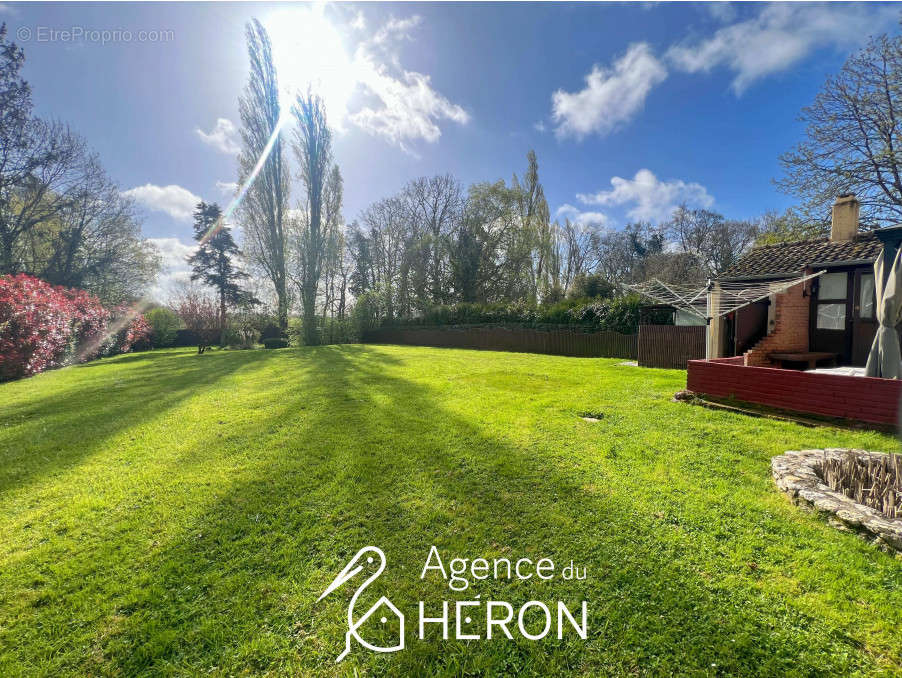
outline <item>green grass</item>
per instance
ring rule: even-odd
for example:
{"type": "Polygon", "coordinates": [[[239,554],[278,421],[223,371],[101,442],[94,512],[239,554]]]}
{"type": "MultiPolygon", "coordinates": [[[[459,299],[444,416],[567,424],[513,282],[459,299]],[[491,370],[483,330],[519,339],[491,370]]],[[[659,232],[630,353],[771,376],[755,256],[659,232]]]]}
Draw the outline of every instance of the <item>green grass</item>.
{"type": "Polygon", "coordinates": [[[902,673],[902,563],[792,504],[773,487],[768,460],[787,449],[846,445],[893,452],[899,444],[888,434],[802,426],[671,402],[671,395],[685,386],[685,373],[617,365],[620,361],[441,349],[347,346],[275,351],[217,352],[202,357],[184,350],[127,355],[0,385],[0,675],[572,675],[894,675],[902,673]],[[589,638],[471,641],[415,640],[417,601],[470,600],[476,595],[519,605],[531,599],[589,604],[589,638]],[[350,583],[317,604],[316,599],[356,550],[371,543],[385,550],[389,567],[367,594],[386,594],[408,614],[408,650],[375,655],[357,646],[339,665],[350,583]],[[559,567],[572,561],[589,569],[586,581],[486,581],[459,595],[437,576],[418,577],[433,543],[444,557],[551,557],[559,567]],[[596,424],[580,419],[584,412],[604,415],[596,424]]]}

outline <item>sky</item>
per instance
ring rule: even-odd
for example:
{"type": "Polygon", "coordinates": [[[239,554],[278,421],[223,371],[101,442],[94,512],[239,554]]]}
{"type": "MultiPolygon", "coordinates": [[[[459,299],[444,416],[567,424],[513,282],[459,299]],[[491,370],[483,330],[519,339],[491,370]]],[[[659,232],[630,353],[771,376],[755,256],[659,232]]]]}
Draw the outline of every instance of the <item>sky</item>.
{"type": "Polygon", "coordinates": [[[335,129],[334,154],[345,181],[344,217],[351,223],[369,203],[393,194],[414,177],[451,173],[465,185],[523,175],[528,150],[534,149],[552,215],[617,230],[632,220],[662,221],[680,203],[713,209],[731,218],[749,218],[794,204],[773,183],[782,173],[778,157],[804,138],[798,115],[849,56],[874,35],[898,30],[901,8],[894,4],[724,3],[209,3],[170,4],[0,3],[0,18],[26,54],[25,76],[32,86],[36,114],[68,123],[96,151],[109,174],[141,208],[144,234],[160,248],[167,270],[154,292],[162,296],[173,280],[185,278],[192,239],[191,212],[199,199],[229,203],[237,181],[238,100],[249,71],[243,27],[254,16],[270,31],[285,97],[311,83],[324,95],[329,121],[335,129]]]}

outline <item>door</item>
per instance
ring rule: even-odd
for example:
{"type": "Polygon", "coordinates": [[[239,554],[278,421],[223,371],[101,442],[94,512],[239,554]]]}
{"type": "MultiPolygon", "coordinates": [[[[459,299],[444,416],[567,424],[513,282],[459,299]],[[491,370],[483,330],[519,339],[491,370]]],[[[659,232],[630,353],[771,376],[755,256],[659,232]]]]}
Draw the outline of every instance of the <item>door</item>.
{"type": "Polygon", "coordinates": [[[818,277],[816,289],[811,300],[811,308],[810,351],[836,353],[840,364],[849,364],[852,357],[851,329],[852,325],[852,292],[854,288],[854,277],[851,271],[846,270],[826,273],[818,277]]]}
{"type": "Polygon", "coordinates": [[[854,275],[854,292],[852,318],[852,357],[851,364],[857,366],[865,366],[878,326],[876,315],[876,304],[874,280],[874,274],[872,269],[858,269],[854,275]]]}
{"type": "Polygon", "coordinates": [[[768,324],[768,308],[770,304],[769,298],[748,305],[737,310],[735,320],[735,346],[734,355],[742,355],[756,344],[762,338],[767,334],[768,324]]]}

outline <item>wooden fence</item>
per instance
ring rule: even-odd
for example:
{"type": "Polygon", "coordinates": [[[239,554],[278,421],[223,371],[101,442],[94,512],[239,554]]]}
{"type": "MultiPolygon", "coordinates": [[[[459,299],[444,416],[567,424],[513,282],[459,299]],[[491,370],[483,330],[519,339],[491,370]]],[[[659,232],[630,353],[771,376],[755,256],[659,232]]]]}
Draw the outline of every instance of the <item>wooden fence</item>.
{"type": "Polygon", "coordinates": [[[362,343],[382,343],[425,346],[496,350],[582,357],[599,357],[637,359],[637,335],[604,331],[590,332],[568,329],[542,329],[493,327],[383,328],[363,332],[362,343]]]}
{"type": "Polygon", "coordinates": [[[701,326],[645,325],[641,325],[639,329],[638,342],[638,365],[646,367],[686,369],[689,360],[704,359],[706,354],[706,328],[701,326]]]}

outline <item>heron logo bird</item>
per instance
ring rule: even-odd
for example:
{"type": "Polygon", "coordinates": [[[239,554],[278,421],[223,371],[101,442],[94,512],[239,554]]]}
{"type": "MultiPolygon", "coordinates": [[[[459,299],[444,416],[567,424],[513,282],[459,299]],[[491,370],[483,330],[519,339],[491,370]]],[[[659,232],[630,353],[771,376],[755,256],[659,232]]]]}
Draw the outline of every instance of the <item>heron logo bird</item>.
{"type": "MultiPolygon", "coordinates": [[[[375,652],[386,653],[398,651],[404,649],[404,614],[384,595],[361,616],[355,619],[355,606],[363,591],[381,575],[386,566],[386,559],[382,550],[374,546],[366,546],[359,551],[336,577],[319,598],[317,603],[349,580],[362,573],[371,573],[357,589],[351,599],[347,610],[348,628],[345,637],[345,649],[336,659],[336,663],[341,662],[350,651],[352,637],[362,646],[375,652]],[[360,627],[381,608],[386,607],[399,619],[400,624],[399,641],[396,645],[388,647],[372,644],[363,639],[359,632],[360,627]]],[[[381,624],[386,624],[388,619],[384,614],[380,618],[381,624]]]]}

